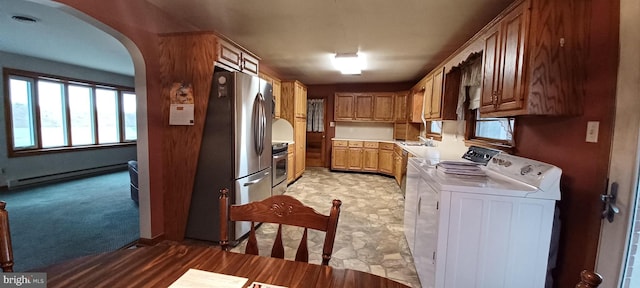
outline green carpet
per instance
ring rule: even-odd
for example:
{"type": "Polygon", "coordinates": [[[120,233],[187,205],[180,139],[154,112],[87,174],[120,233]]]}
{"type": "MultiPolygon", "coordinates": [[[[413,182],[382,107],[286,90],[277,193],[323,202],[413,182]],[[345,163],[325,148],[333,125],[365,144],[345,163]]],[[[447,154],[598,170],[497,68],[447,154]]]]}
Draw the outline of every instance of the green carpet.
{"type": "Polygon", "coordinates": [[[0,193],[0,200],[7,202],[15,263],[14,270],[19,271],[33,270],[66,260],[87,255],[116,250],[139,238],[139,217],[138,208],[130,197],[128,171],[123,171],[43,186],[0,193]]]}

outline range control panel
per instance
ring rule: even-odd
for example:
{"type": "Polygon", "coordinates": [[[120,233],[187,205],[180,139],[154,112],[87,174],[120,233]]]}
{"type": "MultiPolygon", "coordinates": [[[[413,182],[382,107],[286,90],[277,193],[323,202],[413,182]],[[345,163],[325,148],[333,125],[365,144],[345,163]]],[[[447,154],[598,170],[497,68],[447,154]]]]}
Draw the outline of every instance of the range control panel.
{"type": "Polygon", "coordinates": [[[481,147],[475,146],[471,146],[468,150],[462,157],[464,159],[469,160],[473,162],[481,164],[486,166],[489,161],[496,155],[502,151],[481,147]]]}

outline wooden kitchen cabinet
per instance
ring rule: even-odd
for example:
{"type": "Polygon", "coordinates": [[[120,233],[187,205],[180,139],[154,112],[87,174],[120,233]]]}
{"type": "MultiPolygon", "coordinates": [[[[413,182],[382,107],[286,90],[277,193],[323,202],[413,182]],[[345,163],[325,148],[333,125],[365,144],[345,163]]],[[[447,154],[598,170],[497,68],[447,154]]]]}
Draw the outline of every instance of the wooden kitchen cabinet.
{"type": "Polygon", "coordinates": [[[378,154],[379,158],[378,159],[378,172],[383,173],[388,175],[392,175],[394,166],[393,158],[394,154],[393,147],[396,145],[392,143],[380,143],[378,154]]]}
{"type": "Polygon", "coordinates": [[[397,92],[395,96],[394,107],[395,107],[394,112],[394,122],[398,123],[405,122],[406,122],[408,118],[407,117],[408,104],[407,100],[409,97],[409,91],[400,91],[402,92],[397,92]]]}
{"type": "Polygon", "coordinates": [[[413,123],[405,122],[403,123],[394,123],[394,139],[399,140],[407,140],[411,141],[413,140],[417,141],[420,134],[420,123],[413,123]]]}
{"type": "Polygon", "coordinates": [[[306,118],[296,118],[295,121],[296,122],[294,128],[295,129],[294,136],[296,146],[295,153],[295,177],[299,178],[305,170],[306,162],[306,118]]]}
{"type": "Polygon", "coordinates": [[[393,171],[393,151],[395,144],[387,142],[367,141],[332,140],[331,170],[371,172],[376,172],[388,175],[392,175],[393,171]]]}
{"type": "Polygon", "coordinates": [[[290,144],[289,143],[288,148],[287,177],[287,182],[288,184],[293,182],[296,178],[295,177],[295,156],[294,158],[295,152],[295,144],[290,144]]]}
{"type": "Polygon", "coordinates": [[[305,86],[298,81],[281,81],[281,109],[280,113],[282,118],[288,121],[292,124],[294,134],[293,137],[295,142],[294,163],[294,176],[296,179],[302,175],[305,170],[306,162],[306,120],[307,90],[305,86]]]}
{"type": "Polygon", "coordinates": [[[422,113],[423,109],[425,86],[419,86],[418,88],[414,89],[410,95],[408,95],[407,102],[407,118],[409,122],[414,123],[422,123],[422,113]]]}
{"type": "Polygon", "coordinates": [[[523,108],[524,95],[522,90],[524,50],[527,29],[526,12],[523,5],[519,5],[505,16],[503,20],[497,23],[486,32],[484,40],[484,54],[483,81],[481,93],[481,102],[480,113],[486,113],[514,110],[519,110],[523,108]]]}
{"type": "Polygon", "coordinates": [[[424,84],[423,115],[426,120],[436,120],[441,118],[441,108],[443,93],[444,67],[440,67],[432,72],[432,74],[427,76],[424,84]]]}
{"type": "Polygon", "coordinates": [[[382,122],[394,122],[394,93],[383,93],[377,92],[375,93],[335,93],[334,110],[334,121],[351,121],[382,122]]]}
{"type": "Polygon", "coordinates": [[[381,122],[394,122],[394,101],[395,95],[392,93],[378,93],[374,95],[373,120],[381,122]]]}
{"type": "Polygon", "coordinates": [[[363,167],[363,141],[348,141],[348,170],[362,171],[363,167]]]}
{"type": "Polygon", "coordinates": [[[338,170],[348,170],[348,141],[334,140],[332,142],[331,169],[338,170]]]}
{"type": "Polygon", "coordinates": [[[349,121],[353,120],[354,116],[354,100],[353,95],[349,94],[337,93],[336,92],[334,100],[334,121],[349,121]]]}
{"type": "Polygon", "coordinates": [[[223,64],[229,68],[238,71],[253,75],[258,76],[259,72],[259,59],[246,51],[230,43],[220,39],[218,39],[217,44],[217,62],[223,64]]]}
{"type": "Polygon", "coordinates": [[[259,77],[263,80],[272,85],[273,107],[273,118],[277,119],[281,118],[281,81],[278,79],[267,74],[260,72],[259,77]]]}
{"type": "Polygon", "coordinates": [[[369,120],[369,121],[374,119],[374,96],[370,94],[354,94],[354,108],[355,106],[354,113],[353,120],[369,120]]]}
{"type": "Polygon", "coordinates": [[[364,142],[363,155],[363,164],[362,169],[363,171],[374,172],[378,172],[378,164],[379,158],[378,154],[379,146],[378,142],[364,142]]]}
{"type": "Polygon", "coordinates": [[[402,181],[403,174],[403,170],[406,170],[402,167],[403,159],[402,150],[400,147],[396,146],[394,147],[393,158],[393,164],[394,168],[393,171],[393,175],[398,185],[400,185],[402,181]]]}
{"type": "Polygon", "coordinates": [[[506,117],[522,115],[578,115],[583,112],[586,75],[585,69],[588,51],[584,47],[588,46],[588,29],[583,28],[588,18],[588,2],[580,1],[571,4],[561,1],[546,2],[542,1],[516,1],[485,28],[480,37],[484,47],[480,113],[482,117],[506,117]]]}

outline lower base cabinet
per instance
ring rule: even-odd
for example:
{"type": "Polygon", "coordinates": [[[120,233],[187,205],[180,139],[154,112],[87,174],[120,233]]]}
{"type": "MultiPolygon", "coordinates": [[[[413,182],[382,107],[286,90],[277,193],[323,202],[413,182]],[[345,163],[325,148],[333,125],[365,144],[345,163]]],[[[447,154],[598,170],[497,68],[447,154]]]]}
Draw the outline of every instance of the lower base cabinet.
{"type": "MultiPolygon", "coordinates": [[[[385,142],[334,140],[332,141],[331,170],[346,171],[375,172],[391,176],[394,176],[394,170],[403,168],[394,168],[395,164],[394,159],[394,151],[395,143],[385,142]]],[[[405,169],[406,171],[406,162],[405,169]]]]}

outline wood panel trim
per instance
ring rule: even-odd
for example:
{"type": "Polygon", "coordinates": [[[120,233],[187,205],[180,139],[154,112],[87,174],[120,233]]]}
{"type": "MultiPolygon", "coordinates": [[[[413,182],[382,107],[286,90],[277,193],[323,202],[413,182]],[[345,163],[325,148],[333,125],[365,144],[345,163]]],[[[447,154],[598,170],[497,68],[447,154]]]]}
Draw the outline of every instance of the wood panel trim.
{"type": "Polygon", "coordinates": [[[184,238],[200,148],[209,96],[216,57],[217,37],[211,33],[185,34],[175,34],[160,37],[160,74],[162,89],[162,113],[163,138],[166,143],[163,147],[163,154],[165,159],[163,163],[164,205],[164,231],[166,239],[179,241],[184,238]],[[192,83],[195,103],[195,120],[193,126],[169,126],[170,90],[174,82],[192,83]]]}

